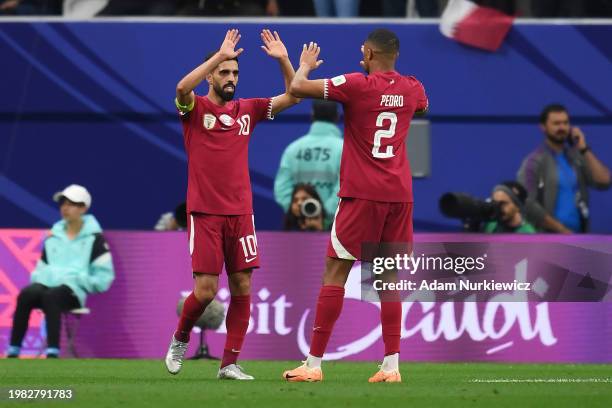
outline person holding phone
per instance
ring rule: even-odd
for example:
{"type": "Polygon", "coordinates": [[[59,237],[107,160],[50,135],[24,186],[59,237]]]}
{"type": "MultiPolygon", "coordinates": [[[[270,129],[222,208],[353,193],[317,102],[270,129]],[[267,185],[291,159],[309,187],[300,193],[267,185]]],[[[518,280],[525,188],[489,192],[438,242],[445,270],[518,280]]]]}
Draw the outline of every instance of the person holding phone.
{"type": "Polygon", "coordinates": [[[540,128],[545,136],[544,143],[524,159],[517,175],[518,181],[528,189],[529,197],[526,206],[527,218],[536,224],[539,230],[562,233],[587,232],[589,228],[589,187],[607,191],[611,185],[610,170],[600,161],[587,143],[584,133],[577,127],[571,127],[568,110],[560,104],[551,104],[544,108],[540,116],[540,128]]]}

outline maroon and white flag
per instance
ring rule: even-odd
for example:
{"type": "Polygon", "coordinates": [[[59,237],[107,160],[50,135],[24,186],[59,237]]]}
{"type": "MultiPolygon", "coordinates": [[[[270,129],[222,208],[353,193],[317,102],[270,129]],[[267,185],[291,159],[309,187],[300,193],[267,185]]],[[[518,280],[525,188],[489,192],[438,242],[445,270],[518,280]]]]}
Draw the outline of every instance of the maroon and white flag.
{"type": "Polygon", "coordinates": [[[459,42],[467,45],[490,51],[496,51],[501,45],[512,25],[514,17],[506,14],[494,8],[481,6],[469,0],[450,0],[441,17],[440,28],[442,34],[459,42]]]}

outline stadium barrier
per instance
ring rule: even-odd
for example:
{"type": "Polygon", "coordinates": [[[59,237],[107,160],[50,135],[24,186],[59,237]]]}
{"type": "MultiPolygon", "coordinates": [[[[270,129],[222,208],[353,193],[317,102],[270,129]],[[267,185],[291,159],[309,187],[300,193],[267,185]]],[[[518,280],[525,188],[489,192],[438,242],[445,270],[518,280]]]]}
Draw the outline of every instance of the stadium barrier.
{"type": "MultiPolygon", "coordinates": [[[[493,300],[477,303],[412,301],[404,303],[401,359],[411,361],[470,361],[612,363],[612,343],[606,340],[612,333],[612,307],[610,293],[604,291],[600,296],[604,301],[575,303],[559,302],[517,302],[501,303],[493,300]]],[[[82,317],[75,343],[81,357],[114,358],[162,358],[177,322],[176,307],[179,298],[192,287],[187,240],[184,232],[161,233],[109,231],[106,235],[114,257],[117,278],[108,292],[91,296],[87,302],[92,314],[82,317]]],[[[298,233],[260,232],[258,239],[262,267],[254,273],[252,297],[252,317],[242,356],[246,359],[300,359],[307,352],[313,318],[313,308],[320,285],[328,236],[322,233],[298,233]]],[[[532,262],[532,256],[511,247],[515,244],[530,245],[541,255],[546,248],[551,264],[566,258],[569,269],[582,265],[612,271],[610,257],[612,237],[594,236],[494,236],[447,234],[416,234],[415,242],[458,243],[478,242],[485,250],[500,243],[508,246],[507,254],[509,279],[521,261],[532,262]],[[557,251],[550,251],[550,244],[561,245],[557,251]]],[[[354,270],[347,286],[345,305],[328,349],[328,359],[377,360],[384,353],[379,322],[380,304],[361,301],[360,272],[354,270]]],[[[4,349],[8,340],[16,295],[29,281],[29,275],[39,257],[46,230],[0,230],[0,349],[4,349]]],[[[24,345],[24,354],[36,354],[39,348],[39,331],[40,317],[35,314],[24,345]]],[[[212,354],[219,356],[223,348],[224,330],[224,324],[220,329],[207,335],[212,354]]],[[[229,300],[226,278],[222,277],[217,299],[227,307],[229,300]]],[[[539,271],[530,266],[527,271],[531,280],[537,280],[539,271]]],[[[197,336],[193,336],[188,354],[193,354],[197,345],[197,336]]]]}

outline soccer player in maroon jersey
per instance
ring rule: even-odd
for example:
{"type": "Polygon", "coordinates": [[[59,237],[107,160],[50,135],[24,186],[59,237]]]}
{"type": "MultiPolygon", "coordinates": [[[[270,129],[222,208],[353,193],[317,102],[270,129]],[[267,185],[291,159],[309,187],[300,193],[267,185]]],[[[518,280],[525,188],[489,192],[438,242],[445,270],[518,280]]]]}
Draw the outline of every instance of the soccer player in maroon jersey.
{"type": "Polygon", "coordinates": [[[220,274],[225,261],[231,298],[226,318],[227,336],[220,368],[217,377],[223,379],[252,380],[236,363],[248,326],[250,315],[250,291],[252,270],[259,267],[248,165],[248,144],[255,126],[259,121],[272,119],[275,115],[300,101],[287,92],[295,73],[279,35],[268,30],[262,30],[263,50],[270,56],[278,60],[285,81],[286,93],[272,98],[233,99],[239,75],[237,58],[244,50],[235,48],[240,38],[239,30],[229,30],[220,48],[178,83],[175,102],[182,120],[185,147],[188,159],[188,180],[187,203],[189,244],[194,280],[194,290],[187,298],[165,360],[168,371],[176,375],[181,369],[192,327],[216,294],[220,274]],[[210,87],[206,96],[194,95],[194,89],[205,79],[210,87]]]}
{"type": "MultiPolygon", "coordinates": [[[[407,252],[411,248],[413,199],[412,182],[405,144],[411,120],[415,113],[427,111],[428,101],[422,84],[412,76],[403,76],[394,69],[399,53],[399,38],[387,29],[378,29],[370,33],[362,47],[363,59],[360,64],[367,74],[351,73],[328,79],[308,80],[308,74],[323,62],[317,59],[321,49],[315,43],[304,45],[299,67],[289,90],[294,96],[329,99],[343,104],[345,129],[344,146],[341,162],[339,204],[332,229],[322,286],[317,303],[310,353],[303,365],[283,373],[285,380],[294,381],[322,381],[321,361],[334,325],[341,312],[344,295],[344,286],[355,260],[367,260],[362,252],[362,243],[404,243],[407,252]]],[[[399,359],[402,310],[398,295],[391,301],[381,301],[381,318],[385,355],[380,369],[368,382],[400,382],[399,359]]]]}

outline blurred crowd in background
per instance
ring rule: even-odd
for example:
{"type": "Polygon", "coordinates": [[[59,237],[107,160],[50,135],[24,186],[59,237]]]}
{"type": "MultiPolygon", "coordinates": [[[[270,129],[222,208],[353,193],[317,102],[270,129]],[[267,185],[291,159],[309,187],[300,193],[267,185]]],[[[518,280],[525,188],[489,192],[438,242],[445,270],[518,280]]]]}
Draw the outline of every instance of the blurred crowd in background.
{"type": "MultiPolygon", "coordinates": [[[[306,0],[302,1],[288,0],[0,0],[0,15],[62,15],[73,18],[87,18],[97,16],[253,16],[296,17],[300,16],[339,17],[439,17],[449,0],[306,0]]],[[[491,6],[518,17],[553,18],[612,17],[612,0],[470,0],[484,6],[491,6]]]]}

